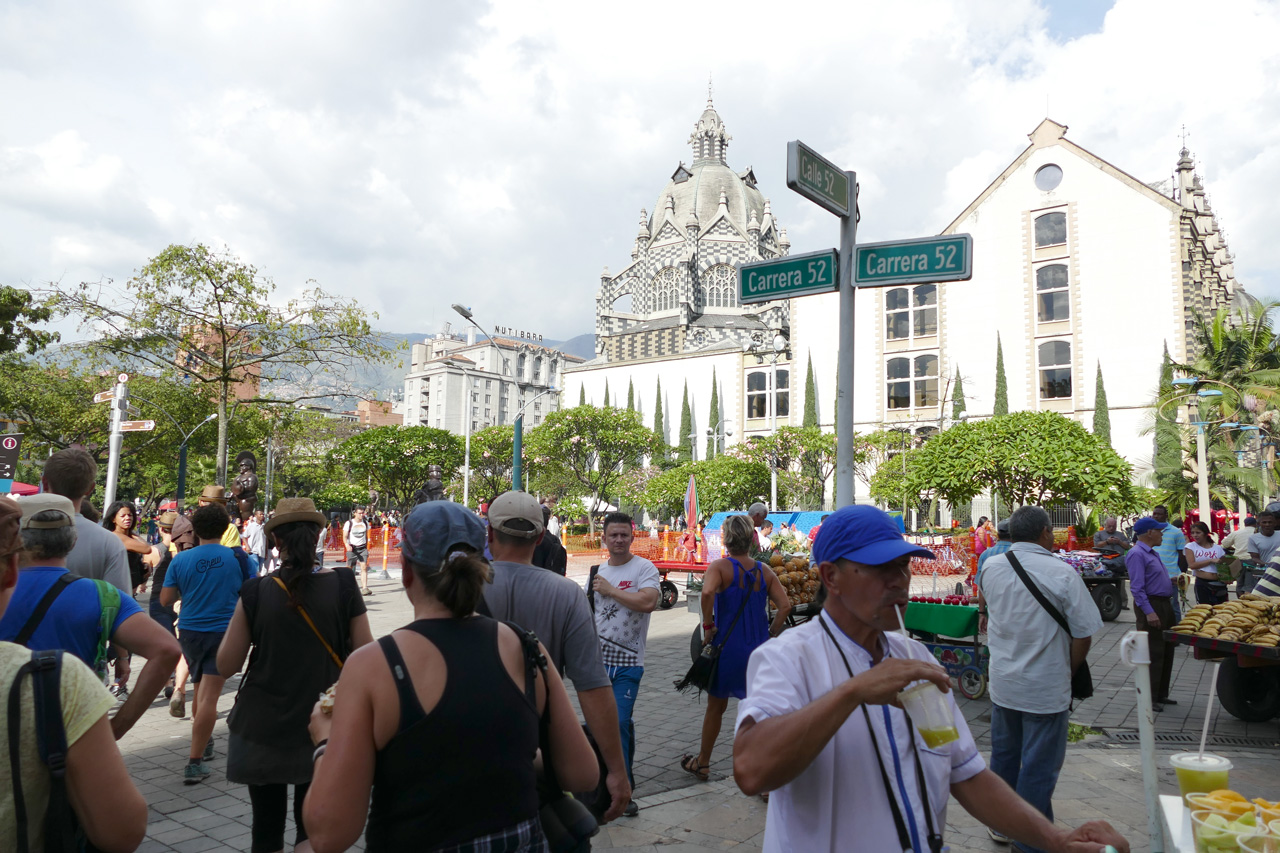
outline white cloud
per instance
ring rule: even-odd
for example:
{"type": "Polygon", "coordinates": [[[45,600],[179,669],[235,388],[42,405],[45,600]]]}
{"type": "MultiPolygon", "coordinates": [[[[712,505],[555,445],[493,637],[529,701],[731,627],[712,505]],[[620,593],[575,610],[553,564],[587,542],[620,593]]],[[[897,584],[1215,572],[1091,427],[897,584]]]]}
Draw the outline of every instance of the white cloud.
{"type": "Polygon", "coordinates": [[[194,13],[179,3],[100,7],[63,3],[7,6],[0,14],[0,89],[6,96],[6,121],[0,128],[0,283],[125,277],[171,241],[226,245],[293,294],[309,279],[359,299],[396,331],[430,331],[461,298],[483,319],[565,337],[591,330],[599,271],[628,261],[639,207],[651,208],[678,161],[691,159],[685,141],[702,108],[707,74],[714,74],[716,104],[734,137],[728,159],[739,171],[751,164],[797,252],[833,244],[835,222],[784,187],[784,143],[798,137],[860,173],[864,240],[921,235],[940,230],[1026,146],[1026,135],[1046,114],[1071,126],[1070,138],[1147,182],[1167,176],[1174,167],[1183,123],[1235,252],[1237,275],[1259,295],[1280,296],[1280,248],[1269,237],[1280,170],[1276,53],[1280,12],[1261,0],[1206,6],[1185,0],[1119,0],[1092,34],[1064,41],[1046,10],[1030,0],[950,0],[787,7],[755,1],[725,6],[659,2],[640,7],[581,2],[405,2],[382,4],[227,2],[194,13]]]}

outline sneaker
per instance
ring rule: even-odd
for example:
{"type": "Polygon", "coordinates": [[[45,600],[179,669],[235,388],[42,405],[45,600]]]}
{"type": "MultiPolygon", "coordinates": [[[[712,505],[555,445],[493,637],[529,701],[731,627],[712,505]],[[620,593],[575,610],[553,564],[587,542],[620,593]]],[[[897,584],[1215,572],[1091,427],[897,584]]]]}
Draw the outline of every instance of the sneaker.
{"type": "Polygon", "coordinates": [[[622,814],[627,817],[632,817],[637,816],[639,811],[637,803],[633,800],[629,801],[622,814]]]}
{"type": "Polygon", "coordinates": [[[121,704],[127,700],[129,693],[127,686],[113,683],[109,688],[109,692],[115,697],[117,704],[121,704]]]}
{"type": "Polygon", "coordinates": [[[185,691],[176,695],[169,701],[169,709],[172,717],[180,719],[185,717],[185,691]]]}
{"type": "Polygon", "coordinates": [[[206,762],[211,761],[214,757],[214,741],[212,735],[207,743],[202,756],[202,762],[206,762]]]}
{"type": "Polygon", "coordinates": [[[194,764],[188,763],[185,767],[183,773],[183,780],[185,785],[192,785],[201,782],[212,774],[212,770],[203,762],[199,762],[194,764]]]}
{"type": "Polygon", "coordinates": [[[989,837],[994,841],[1001,844],[1008,844],[1012,841],[1009,837],[1004,835],[989,827],[987,829],[989,837]]]}

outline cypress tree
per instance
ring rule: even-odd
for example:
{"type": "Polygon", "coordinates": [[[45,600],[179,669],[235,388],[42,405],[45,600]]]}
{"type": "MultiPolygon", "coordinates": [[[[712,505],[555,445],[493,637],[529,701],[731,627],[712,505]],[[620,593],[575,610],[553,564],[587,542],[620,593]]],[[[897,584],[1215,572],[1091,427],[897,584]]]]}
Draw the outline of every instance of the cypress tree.
{"type": "Polygon", "coordinates": [[[634,389],[633,382],[629,379],[627,398],[627,411],[634,411],[634,389]]]}
{"type": "Polygon", "coordinates": [[[692,418],[686,378],[684,386],[679,435],[677,439],[677,461],[681,463],[692,461],[692,446],[691,442],[692,428],[692,418]]]}
{"type": "Polygon", "coordinates": [[[1000,334],[997,333],[996,373],[995,396],[993,408],[993,415],[1005,415],[1009,413],[1007,384],[1000,334]]]}
{"type": "Polygon", "coordinates": [[[966,411],[966,404],[963,387],[962,378],[957,365],[955,379],[952,390],[952,417],[954,421],[959,421],[961,417],[966,411]]]}
{"type": "Polygon", "coordinates": [[[1095,408],[1092,427],[1093,434],[1107,444],[1111,445],[1111,437],[1109,411],[1102,371],[1099,360],[1097,370],[1095,400],[1095,408]]]}
{"type": "Polygon", "coordinates": [[[657,435],[659,442],[659,448],[655,456],[660,459],[666,459],[666,453],[661,449],[665,446],[664,423],[661,384],[660,377],[657,381],[657,388],[656,399],[654,409],[654,423],[653,430],[657,435]]]}
{"type": "Polygon", "coordinates": [[[604,389],[604,395],[603,408],[610,408],[610,399],[608,379],[606,378],[604,389]]]}
{"type": "Polygon", "coordinates": [[[708,420],[709,432],[705,458],[709,460],[714,458],[716,454],[718,438],[723,428],[720,420],[718,385],[715,368],[713,367],[711,399],[708,420]]]}
{"type": "Polygon", "coordinates": [[[808,362],[805,389],[805,405],[802,424],[803,427],[818,427],[818,404],[816,394],[814,373],[812,363],[812,353],[808,357],[808,362]]]}
{"type": "MultiPolygon", "coordinates": [[[[1163,415],[1157,410],[1154,444],[1153,464],[1157,487],[1164,489],[1176,488],[1183,478],[1183,465],[1181,435],[1176,420],[1176,407],[1170,405],[1163,415]]],[[[1158,402],[1168,400],[1174,396],[1172,363],[1165,343],[1159,382],[1158,402]]]]}
{"type": "Polygon", "coordinates": [[[587,401],[585,393],[585,384],[580,386],[580,393],[579,406],[583,406],[587,405],[587,401]]]}

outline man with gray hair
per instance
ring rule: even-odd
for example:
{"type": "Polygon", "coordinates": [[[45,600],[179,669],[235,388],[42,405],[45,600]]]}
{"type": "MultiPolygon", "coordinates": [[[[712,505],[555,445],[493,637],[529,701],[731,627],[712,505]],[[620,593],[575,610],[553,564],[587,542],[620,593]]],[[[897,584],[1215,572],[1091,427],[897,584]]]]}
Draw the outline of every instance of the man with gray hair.
{"type": "Polygon", "coordinates": [[[21,498],[20,532],[24,550],[19,554],[19,580],[0,622],[0,639],[37,649],[63,649],[104,675],[107,642],[148,659],[135,687],[110,721],[113,733],[118,740],[133,726],[163,687],[181,655],[178,643],[130,597],[104,581],[77,577],[67,570],[67,558],[76,543],[78,529],[74,524],[75,509],[69,498],[49,493],[21,498]]]}
{"type": "MultiPolygon", "coordinates": [[[[750,518],[755,529],[755,540],[749,554],[754,559],[758,559],[761,553],[765,550],[762,546],[760,529],[768,516],[768,508],[764,503],[756,501],[749,508],[747,514],[750,518]]],[[[690,530],[696,525],[696,520],[689,520],[690,530]]]]}
{"type": "MultiPolygon", "coordinates": [[[[1052,822],[1052,796],[1065,756],[1073,674],[1087,656],[1093,634],[1102,628],[1101,615],[1076,571],[1051,553],[1054,543],[1052,520],[1043,508],[1024,505],[1009,518],[1010,549],[987,560],[978,585],[980,613],[987,618],[992,740],[991,769],[1052,822]],[[1070,630],[1060,627],[1059,618],[1064,619],[1070,630]]],[[[999,843],[1010,840],[990,829],[989,835],[999,843]]],[[[1020,845],[1018,850],[1034,850],[1020,845]]]]}

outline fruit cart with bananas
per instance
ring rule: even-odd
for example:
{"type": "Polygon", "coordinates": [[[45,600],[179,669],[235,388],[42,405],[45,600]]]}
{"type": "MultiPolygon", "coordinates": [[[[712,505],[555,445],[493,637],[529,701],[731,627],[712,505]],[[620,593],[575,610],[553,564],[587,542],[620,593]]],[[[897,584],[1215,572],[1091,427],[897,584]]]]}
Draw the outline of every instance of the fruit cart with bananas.
{"type": "Polygon", "coordinates": [[[1221,660],[1217,678],[1217,695],[1223,708],[1235,717],[1248,722],[1263,722],[1280,716],[1280,610],[1280,599],[1249,593],[1238,599],[1215,605],[1200,604],[1188,610],[1180,622],[1163,634],[1167,641],[1192,646],[1195,658],[1205,660],[1221,660]]]}

